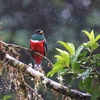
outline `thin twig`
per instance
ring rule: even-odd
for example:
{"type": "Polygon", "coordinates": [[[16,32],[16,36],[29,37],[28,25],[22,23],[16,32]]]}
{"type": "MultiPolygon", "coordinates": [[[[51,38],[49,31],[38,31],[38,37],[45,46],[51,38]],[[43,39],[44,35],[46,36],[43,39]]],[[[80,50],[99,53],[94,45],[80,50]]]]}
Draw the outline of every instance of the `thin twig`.
{"type": "Polygon", "coordinates": [[[40,100],[44,100],[39,94],[34,91],[34,89],[29,86],[25,81],[24,79],[23,81],[24,85],[34,92],[34,93],[40,100]]]}
{"type": "Polygon", "coordinates": [[[41,54],[38,52],[33,51],[36,52],[34,53],[42,57],[49,62],[52,67],[53,67],[53,63],[45,56],[41,54]]]}

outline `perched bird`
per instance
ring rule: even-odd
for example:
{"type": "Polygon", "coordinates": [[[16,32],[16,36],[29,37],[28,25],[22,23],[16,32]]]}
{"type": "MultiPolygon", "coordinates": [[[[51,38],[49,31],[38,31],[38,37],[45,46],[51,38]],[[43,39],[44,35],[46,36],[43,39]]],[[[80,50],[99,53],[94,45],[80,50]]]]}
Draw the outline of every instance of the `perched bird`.
{"type": "Polygon", "coordinates": [[[35,52],[39,52],[41,55],[45,56],[47,49],[46,39],[45,39],[43,31],[41,29],[37,29],[32,36],[30,40],[30,47],[31,55],[34,60],[34,69],[36,69],[41,68],[42,60],[43,62],[43,57],[39,55],[35,54],[35,52]]]}

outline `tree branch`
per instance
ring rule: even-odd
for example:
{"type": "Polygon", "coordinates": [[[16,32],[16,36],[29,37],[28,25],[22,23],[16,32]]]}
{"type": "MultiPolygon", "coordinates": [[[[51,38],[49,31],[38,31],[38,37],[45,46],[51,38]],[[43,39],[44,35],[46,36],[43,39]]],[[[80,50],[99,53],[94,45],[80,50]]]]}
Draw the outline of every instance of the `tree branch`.
{"type": "Polygon", "coordinates": [[[24,85],[29,88],[29,89],[33,91],[33,92],[40,100],[44,100],[40,95],[36,93],[34,89],[32,88],[23,80],[24,85]]]}
{"type": "Polygon", "coordinates": [[[71,89],[69,92],[68,87],[62,85],[50,79],[43,75],[45,74],[41,73],[40,72],[33,69],[28,65],[23,63],[18,60],[17,60],[9,55],[10,54],[5,54],[4,53],[1,49],[0,51],[0,55],[1,54],[4,54],[3,56],[4,56],[3,59],[4,57],[4,62],[7,63],[12,66],[17,68],[17,69],[29,74],[34,78],[35,77],[41,77],[41,81],[44,85],[45,83],[47,87],[56,91],[64,95],[68,96],[73,99],[80,100],[90,100],[90,96],[91,97],[89,94],[85,93],[83,93],[74,89],[71,89]]]}

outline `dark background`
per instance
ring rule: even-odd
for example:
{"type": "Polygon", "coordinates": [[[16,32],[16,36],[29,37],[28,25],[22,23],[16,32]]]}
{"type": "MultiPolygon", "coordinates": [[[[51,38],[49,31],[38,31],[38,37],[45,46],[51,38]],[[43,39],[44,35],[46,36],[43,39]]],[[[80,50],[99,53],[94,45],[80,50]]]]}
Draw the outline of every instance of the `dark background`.
{"type": "MultiPolygon", "coordinates": [[[[87,41],[87,37],[80,31],[82,30],[86,30],[90,32],[93,28],[94,30],[96,35],[100,33],[100,0],[0,0],[0,20],[2,23],[2,33],[1,31],[0,36],[4,42],[13,43],[29,48],[29,41],[31,36],[37,28],[41,28],[44,32],[45,36],[47,40],[48,48],[47,56],[53,63],[57,60],[54,57],[55,54],[57,54],[55,47],[60,47],[60,45],[56,42],[60,40],[67,42],[70,42],[74,44],[76,47],[80,45],[82,43],[86,41],[87,41]]],[[[51,93],[48,93],[44,95],[45,100],[55,100],[55,99],[52,95],[51,97],[51,93]]],[[[30,60],[25,56],[25,52],[22,52],[22,58],[21,60],[26,63],[30,63],[30,60]]],[[[46,68],[45,69],[46,74],[50,69],[46,68]]],[[[45,66],[48,64],[45,61],[43,66],[45,66]]],[[[76,84],[75,87],[76,89],[76,84]]]]}

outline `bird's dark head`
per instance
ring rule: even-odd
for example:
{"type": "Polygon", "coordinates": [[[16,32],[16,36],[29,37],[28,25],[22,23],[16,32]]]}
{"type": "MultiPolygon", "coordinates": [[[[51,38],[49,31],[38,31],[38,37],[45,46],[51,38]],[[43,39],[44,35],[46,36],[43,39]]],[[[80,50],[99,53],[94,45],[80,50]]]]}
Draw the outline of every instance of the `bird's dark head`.
{"type": "Polygon", "coordinates": [[[37,34],[41,34],[42,36],[43,32],[41,29],[37,29],[37,31],[36,29],[34,33],[37,34]]]}
{"type": "Polygon", "coordinates": [[[40,29],[38,29],[34,31],[34,34],[33,34],[31,39],[34,40],[39,40],[40,41],[44,39],[45,38],[42,30],[40,29]]]}

